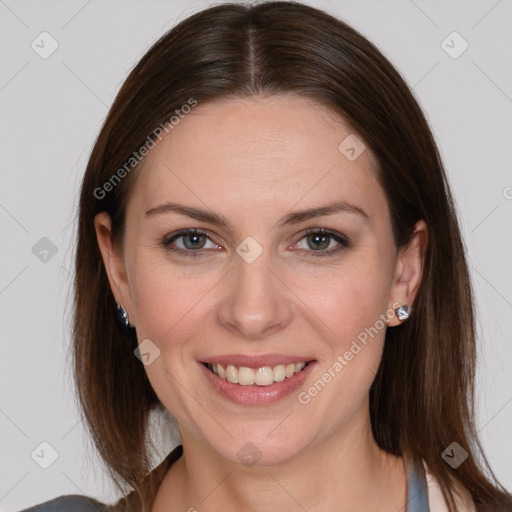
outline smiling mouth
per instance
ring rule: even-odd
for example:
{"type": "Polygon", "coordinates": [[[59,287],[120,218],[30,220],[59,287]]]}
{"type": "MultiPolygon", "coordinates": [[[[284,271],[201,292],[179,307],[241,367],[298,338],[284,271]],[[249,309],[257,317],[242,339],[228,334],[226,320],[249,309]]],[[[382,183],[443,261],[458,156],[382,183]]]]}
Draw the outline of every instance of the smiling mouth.
{"type": "Polygon", "coordinates": [[[257,368],[239,367],[230,364],[226,365],[221,364],[203,363],[209,370],[220,378],[233,384],[237,384],[241,386],[269,386],[275,383],[281,382],[292,377],[296,374],[301,372],[310,363],[302,360],[301,362],[271,366],[262,366],[257,368]]]}

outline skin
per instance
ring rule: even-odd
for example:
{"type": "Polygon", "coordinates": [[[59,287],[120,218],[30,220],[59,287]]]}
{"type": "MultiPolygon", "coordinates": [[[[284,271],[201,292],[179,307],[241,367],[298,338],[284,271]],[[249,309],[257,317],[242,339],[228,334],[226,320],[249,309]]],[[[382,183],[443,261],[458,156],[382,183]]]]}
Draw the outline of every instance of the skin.
{"type": "MultiPolygon", "coordinates": [[[[424,221],[419,221],[410,246],[397,249],[394,243],[386,197],[376,178],[377,163],[368,147],[355,161],[349,161],[337,148],[352,131],[342,118],[325,108],[297,96],[275,96],[271,98],[230,99],[198,105],[151,151],[137,180],[127,208],[125,237],[121,248],[112,246],[109,215],[101,213],[94,219],[98,240],[115,299],[126,308],[139,340],[151,339],[161,353],[145,370],[158,397],[178,421],[185,455],[167,472],[157,494],[152,512],[179,510],[218,510],[397,511],[406,505],[406,477],[403,461],[380,450],[372,437],[369,413],[369,390],[381,359],[385,329],[381,330],[306,406],[298,402],[298,393],[308,389],[346,351],[361,332],[397,303],[412,305],[420,282],[427,233],[424,221]],[[198,362],[213,356],[235,353],[309,355],[318,362],[300,389],[276,403],[263,406],[235,404],[218,393],[199,370],[198,362]],[[200,238],[202,257],[195,258],[178,255],[162,245],[165,236],[189,227],[208,231],[209,238],[200,238]],[[289,212],[318,207],[342,200],[365,211],[368,217],[347,210],[280,227],[278,221],[289,212]],[[145,215],[148,210],[170,201],[211,211],[227,218],[229,228],[174,213],[145,215]],[[342,247],[335,255],[322,257],[305,229],[328,229],[350,238],[352,244],[345,249],[332,237],[319,251],[342,247]],[[249,264],[235,252],[238,245],[250,235],[264,250],[256,260],[249,264]],[[250,441],[262,455],[257,465],[244,465],[236,454],[250,441]]],[[[187,251],[183,238],[174,241],[174,247],[187,251]]],[[[395,316],[386,323],[391,327],[400,323],[395,316]]]]}

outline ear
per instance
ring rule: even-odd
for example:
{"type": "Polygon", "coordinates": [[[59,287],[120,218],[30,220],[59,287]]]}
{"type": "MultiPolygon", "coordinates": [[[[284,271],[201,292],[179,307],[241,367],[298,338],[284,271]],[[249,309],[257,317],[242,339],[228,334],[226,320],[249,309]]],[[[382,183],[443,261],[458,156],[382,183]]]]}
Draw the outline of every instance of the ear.
{"type": "MultiPolygon", "coordinates": [[[[97,240],[110,285],[113,294],[117,303],[122,306],[127,310],[129,319],[133,318],[130,314],[133,310],[131,300],[130,288],[124,260],[123,256],[113,243],[112,238],[111,219],[107,212],[101,212],[96,215],[94,219],[94,224],[96,232],[97,240]]],[[[130,320],[130,326],[134,324],[130,320]]],[[[116,314],[113,310],[112,314],[116,314]]]]}
{"type": "MultiPolygon", "coordinates": [[[[423,273],[424,258],[428,240],[428,231],[427,226],[424,220],[421,220],[416,223],[412,238],[408,245],[400,248],[397,257],[394,277],[390,295],[390,302],[389,306],[392,311],[403,305],[413,306],[423,273]]],[[[402,322],[395,315],[387,321],[389,326],[394,326],[398,325],[402,322]]]]}

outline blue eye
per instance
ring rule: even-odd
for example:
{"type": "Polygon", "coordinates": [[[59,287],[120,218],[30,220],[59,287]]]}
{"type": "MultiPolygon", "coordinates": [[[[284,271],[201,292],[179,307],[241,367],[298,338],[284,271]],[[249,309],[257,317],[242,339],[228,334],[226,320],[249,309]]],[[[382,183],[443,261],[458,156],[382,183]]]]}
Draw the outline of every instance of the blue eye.
{"type": "MultiPolygon", "coordinates": [[[[213,248],[216,252],[223,249],[211,240],[207,232],[199,229],[188,229],[186,230],[181,230],[164,238],[162,244],[166,249],[186,257],[199,257],[206,256],[213,248]]],[[[301,251],[309,253],[309,256],[317,257],[320,256],[332,256],[349,247],[351,244],[348,238],[341,234],[324,229],[310,229],[303,233],[297,244],[301,244],[305,239],[307,247],[298,247],[301,251]]]]}
{"type": "Polygon", "coordinates": [[[299,240],[298,244],[305,240],[308,248],[300,247],[301,250],[312,253],[311,256],[315,257],[320,256],[332,256],[351,246],[348,238],[338,233],[323,229],[311,229],[306,231],[304,236],[299,240]]]}
{"type": "Polygon", "coordinates": [[[162,245],[171,251],[179,253],[185,256],[197,257],[203,255],[198,251],[205,249],[219,249],[220,247],[209,239],[208,234],[204,231],[197,229],[190,229],[186,230],[182,230],[167,237],[163,240],[162,245]],[[213,247],[207,247],[208,240],[213,247]]]}

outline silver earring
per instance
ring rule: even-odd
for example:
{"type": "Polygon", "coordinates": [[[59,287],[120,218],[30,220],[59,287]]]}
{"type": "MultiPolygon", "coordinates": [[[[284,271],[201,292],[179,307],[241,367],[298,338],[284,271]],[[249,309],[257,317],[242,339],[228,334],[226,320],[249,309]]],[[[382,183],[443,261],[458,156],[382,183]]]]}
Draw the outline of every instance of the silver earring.
{"type": "Polygon", "coordinates": [[[409,318],[411,312],[411,308],[407,305],[403,305],[395,309],[396,314],[399,320],[403,321],[409,318]]]}
{"type": "Polygon", "coordinates": [[[128,315],[127,311],[126,310],[123,306],[118,304],[116,308],[116,316],[118,321],[121,325],[123,328],[127,329],[131,327],[129,322],[128,315]]]}

